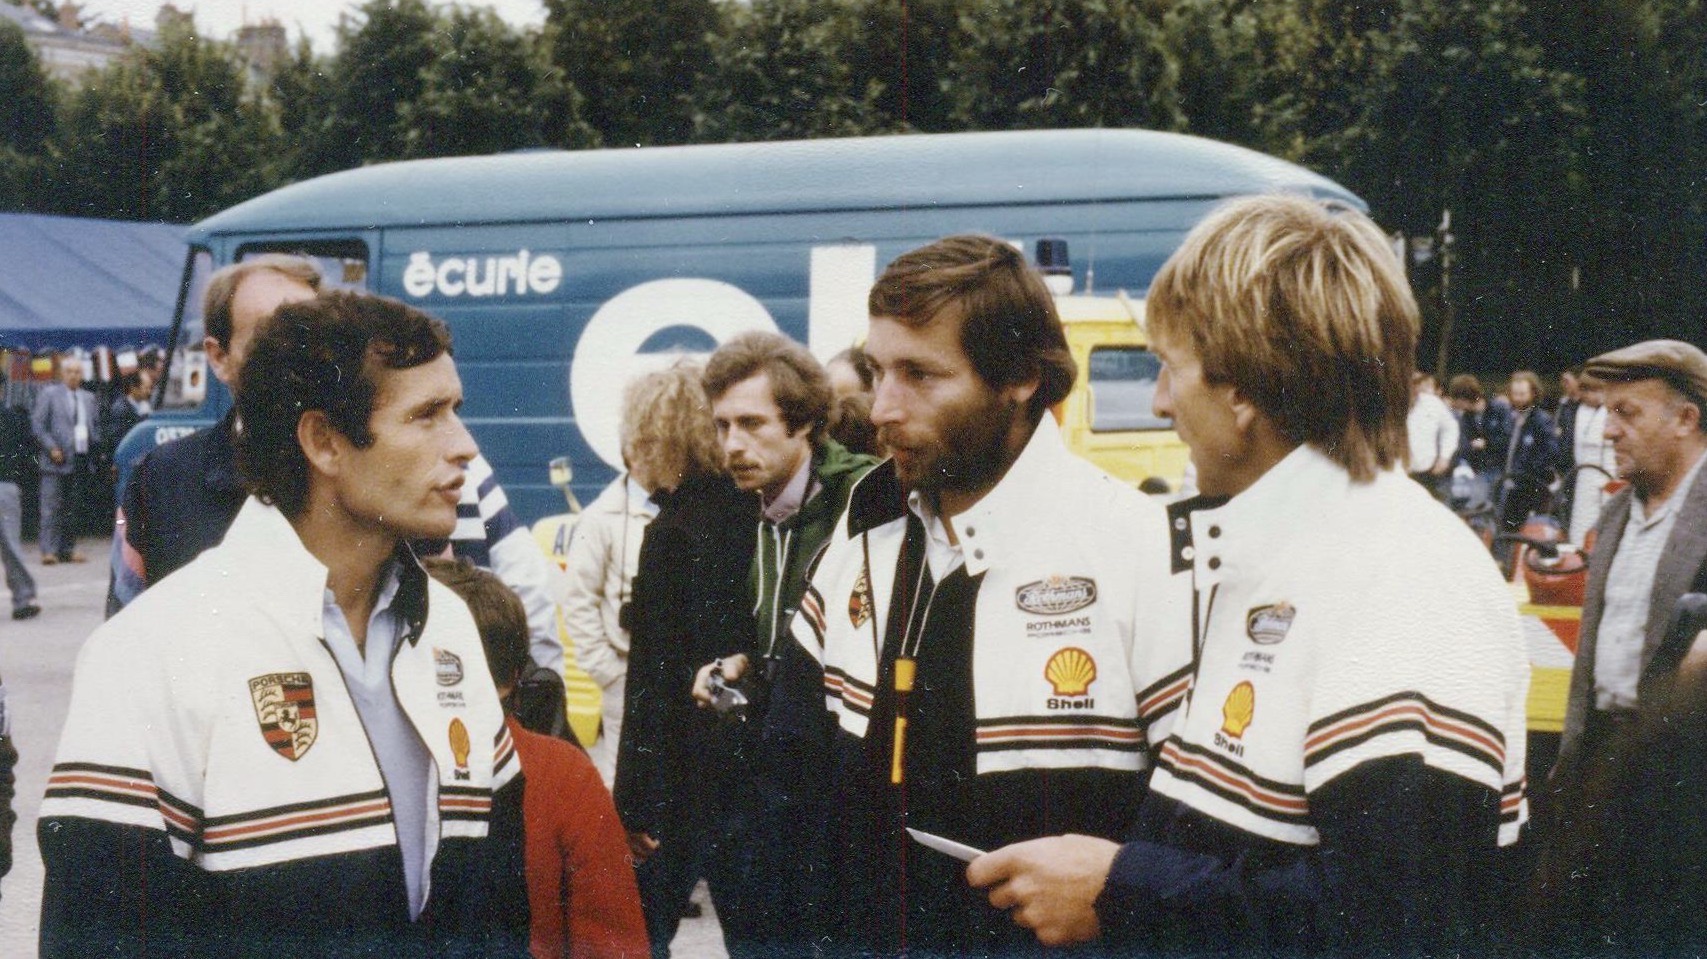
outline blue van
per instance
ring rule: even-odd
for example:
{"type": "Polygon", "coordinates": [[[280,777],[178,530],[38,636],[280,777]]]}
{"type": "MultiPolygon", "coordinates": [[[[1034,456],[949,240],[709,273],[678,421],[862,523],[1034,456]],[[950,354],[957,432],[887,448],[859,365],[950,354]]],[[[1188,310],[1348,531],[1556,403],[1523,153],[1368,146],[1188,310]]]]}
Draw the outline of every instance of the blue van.
{"type": "Polygon", "coordinates": [[[157,443],[216,421],[232,403],[201,357],[201,289],[214,269],[266,251],[316,256],[333,286],[365,289],[402,300],[443,318],[452,329],[466,396],[464,415],[524,522],[564,511],[564,496],[550,484],[548,461],[567,456],[581,500],[593,496],[618,470],[618,397],[627,378],[680,352],[707,352],[737,330],[779,329],[827,357],[859,340],[866,324],[865,295],[882,266],[906,250],[952,232],[979,231],[1030,245],[1043,236],[1069,240],[1079,291],[1140,294],[1188,229],[1223,198],[1258,192],[1289,191],[1364,205],[1343,187],[1297,166],[1245,149],[1190,136],[1133,130],[1079,130],[926,135],[582,152],[544,151],[381,164],[320,177],[259,196],[192,226],[159,412],[128,438],[119,451],[121,473],[157,443]]]}

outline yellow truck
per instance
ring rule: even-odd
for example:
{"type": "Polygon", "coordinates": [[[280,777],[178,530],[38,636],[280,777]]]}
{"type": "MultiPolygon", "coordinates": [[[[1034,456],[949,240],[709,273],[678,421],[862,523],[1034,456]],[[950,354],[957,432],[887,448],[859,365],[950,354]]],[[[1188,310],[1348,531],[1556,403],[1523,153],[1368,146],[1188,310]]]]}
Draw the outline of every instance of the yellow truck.
{"type": "Polygon", "coordinates": [[[1080,371],[1072,393],[1054,410],[1069,448],[1109,473],[1138,487],[1153,479],[1165,482],[1169,493],[1179,492],[1190,454],[1168,420],[1155,417],[1151,408],[1161,361],[1147,347],[1143,300],[1120,292],[1112,296],[1062,295],[1056,301],[1071,351],[1080,371]]]}

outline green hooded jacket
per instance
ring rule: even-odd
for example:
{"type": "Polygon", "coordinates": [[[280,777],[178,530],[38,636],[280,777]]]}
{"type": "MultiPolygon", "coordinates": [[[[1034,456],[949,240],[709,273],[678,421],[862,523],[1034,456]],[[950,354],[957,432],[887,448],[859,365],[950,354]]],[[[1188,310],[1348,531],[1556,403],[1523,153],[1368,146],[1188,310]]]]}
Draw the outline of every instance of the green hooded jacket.
{"type": "Polygon", "coordinates": [[[794,516],[779,524],[760,519],[758,545],[749,579],[752,590],[756,631],[753,653],[756,661],[768,655],[779,655],[787,639],[787,631],[804,593],[811,567],[827,542],[837,521],[844,515],[853,485],[879,462],[875,457],[851,452],[827,436],[813,450],[811,486],[808,499],[794,516]]]}

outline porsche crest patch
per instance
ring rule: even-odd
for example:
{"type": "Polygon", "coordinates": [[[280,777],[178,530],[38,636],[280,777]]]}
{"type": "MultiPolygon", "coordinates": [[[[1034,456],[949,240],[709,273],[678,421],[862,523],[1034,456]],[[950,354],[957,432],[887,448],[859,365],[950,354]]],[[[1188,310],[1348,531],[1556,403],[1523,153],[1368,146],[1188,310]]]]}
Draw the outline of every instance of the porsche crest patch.
{"type": "Polygon", "coordinates": [[[316,741],[318,726],[311,676],[307,672],[270,674],[250,679],[248,685],[262,734],[269,746],[281,756],[294,762],[303,757],[316,741]]]}
{"type": "Polygon", "coordinates": [[[848,602],[848,612],[851,623],[856,629],[864,625],[871,618],[873,602],[867,573],[862,570],[854,586],[848,602]]]}

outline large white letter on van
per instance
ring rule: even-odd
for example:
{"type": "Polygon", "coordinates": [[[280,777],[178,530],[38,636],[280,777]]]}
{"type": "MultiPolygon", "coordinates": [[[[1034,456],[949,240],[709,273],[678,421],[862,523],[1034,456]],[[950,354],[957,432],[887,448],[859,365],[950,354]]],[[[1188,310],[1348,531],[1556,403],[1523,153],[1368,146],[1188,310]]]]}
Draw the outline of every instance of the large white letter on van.
{"type": "Polygon", "coordinates": [[[729,283],[699,278],[678,278],[644,282],[621,292],[604,303],[590,319],[576,347],[570,369],[570,392],[573,411],[584,440],[606,463],[621,470],[620,420],[622,391],[631,377],[668,365],[680,355],[671,352],[643,353],[639,349],[655,334],[674,327],[690,327],[703,331],[717,344],[746,330],[779,331],[773,318],[760,301],[729,283]]]}

